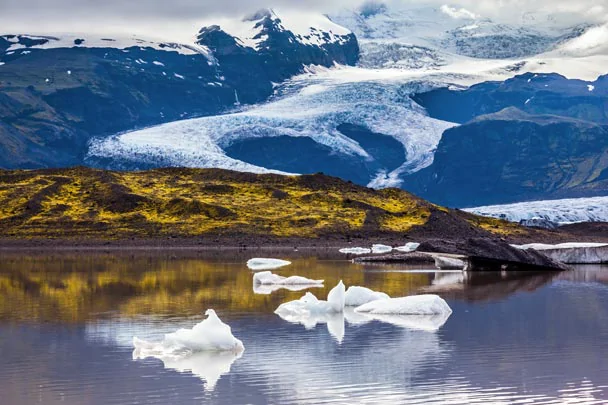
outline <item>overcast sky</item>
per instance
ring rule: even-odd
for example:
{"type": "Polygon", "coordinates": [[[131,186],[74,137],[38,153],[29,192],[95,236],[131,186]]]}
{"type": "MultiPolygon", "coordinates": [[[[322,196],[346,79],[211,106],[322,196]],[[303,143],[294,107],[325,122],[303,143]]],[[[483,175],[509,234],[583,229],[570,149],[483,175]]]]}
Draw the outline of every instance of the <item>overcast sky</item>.
{"type": "MultiPolygon", "coordinates": [[[[21,32],[39,33],[44,32],[87,32],[91,31],[108,32],[134,32],[138,33],[176,31],[188,32],[202,22],[206,22],[220,16],[241,16],[264,7],[292,8],[330,13],[345,7],[353,8],[364,1],[360,0],[26,0],[0,0],[0,33],[21,32]]],[[[608,20],[608,0],[395,0],[386,0],[385,3],[398,3],[414,5],[427,5],[440,6],[446,4],[452,7],[463,8],[477,15],[507,21],[519,18],[524,12],[565,13],[575,22],[608,20]]]]}

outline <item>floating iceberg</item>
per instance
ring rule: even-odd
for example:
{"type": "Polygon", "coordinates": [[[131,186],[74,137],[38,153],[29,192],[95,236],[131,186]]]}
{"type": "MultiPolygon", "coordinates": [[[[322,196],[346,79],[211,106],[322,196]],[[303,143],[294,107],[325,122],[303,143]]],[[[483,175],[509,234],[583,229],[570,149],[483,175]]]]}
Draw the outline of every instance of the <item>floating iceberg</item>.
{"type": "Polygon", "coordinates": [[[369,254],[373,251],[371,249],[367,248],[356,247],[354,248],[344,248],[339,250],[340,253],[347,254],[353,254],[358,255],[365,254],[369,254]]]}
{"type": "Polygon", "coordinates": [[[274,274],[269,271],[262,271],[264,272],[255,273],[253,277],[254,285],[316,285],[323,284],[324,280],[314,280],[299,276],[284,277],[279,275],[274,274]]]}
{"type": "Polygon", "coordinates": [[[243,351],[244,347],[241,341],[233,336],[230,326],[222,322],[216,314],[214,310],[210,309],[206,311],[207,318],[190,329],[180,329],[173,333],[166,334],[162,342],[150,342],[133,337],[133,344],[135,349],[134,356],[139,358],[152,357],[161,357],[187,355],[199,352],[222,352],[224,351],[237,353],[243,351]]]}
{"type": "Polygon", "coordinates": [[[357,307],[370,302],[382,299],[386,299],[390,298],[388,295],[382,292],[377,292],[367,288],[358,286],[351,286],[345,293],[345,306],[350,307],[357,307]]]}
{"type": "Polygon", "coordinates": [[[432,315],[451,314],[452,311],[447,302],[437,295],[420,295],[413,296],[372,301],[356,308],[356,312],[373,314],[374,315],[432,315]]]}
{"type": "Polygon", "coordinates": [[[410,242],[403,246],[397,247],[393,249],[400,252],[409,253],[417,250],[420,245],[420,243],[410,242]]]}
{"type": "Polygon", "coordinates": [[[291,264],[292,262],[278,259],[266,258],[253,258],[247,261],[247,267],[254,271],[266,270],[270,270],[275,269],[286,266],[291,264]]]}
{"type": "Polygon", "coordinates": [[[327,301],[320,300],[313,294],[309,292],[298,300],[288,302],[280,305],[275,312],[284,319],[291,317],[298,319],[303,317],[329,313],[339,313],[343,312],[345,300],[345,287],[342,281],[329,292],[327,301]]]}
{"type": "Polygon", "coordinates": [[[377,254],[383,254],[391,252],[394,249],[390,246],[381,244],[374,244],[372,247],[372,253],[377,254]]]}
{"type": "Polygon", "coordinates": [[[269,295],[279,290],[284,289],[295,292],[302,291],[311,288],[320,288],[324,286],[321,284],[312,284],[306,285],[308,284],[298,285],[277,285],[275,284],[271,285],[255,284],[254,282],[253,288],[254,294],[265,295],[269,295]]]}

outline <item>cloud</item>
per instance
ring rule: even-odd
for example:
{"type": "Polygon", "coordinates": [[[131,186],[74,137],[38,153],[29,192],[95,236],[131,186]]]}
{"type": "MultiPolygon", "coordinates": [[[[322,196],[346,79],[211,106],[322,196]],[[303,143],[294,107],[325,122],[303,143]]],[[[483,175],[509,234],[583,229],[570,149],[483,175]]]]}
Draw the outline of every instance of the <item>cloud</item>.
{"type": "Polygon", "coordinates": [[[433,6],[455,18],[489,17],[499,21],[520,21],[526,13],[560,14],[576,23],[606,19],[606,0],[537,0],[533,2],[528,0],[455,0],[447,2],[443,0],[221,0],[139,0],[135,1],[121,0],[0,0],[0,29],[3,33],[20,32],[40,33],[45,32],[108,32],[141,34],[146,33],[168,35],[185,41],[191,38],[203,24],[223,16],[244,16],[261,8],[272,7],[331,13],[343,8],[355,8],[365,4],[364,9],[373,12],[384,4],[390,7],[402,7],[433,6]]]}
{"type": "Polygon", "coordinates": [[[456,9],[458,8],[451,7],[447,5],[442,5],[440,8],[441,11],[447,15],[455,19],[474,19],[478,18],[477,15],[471,12],[464,8],[456,9]]]}

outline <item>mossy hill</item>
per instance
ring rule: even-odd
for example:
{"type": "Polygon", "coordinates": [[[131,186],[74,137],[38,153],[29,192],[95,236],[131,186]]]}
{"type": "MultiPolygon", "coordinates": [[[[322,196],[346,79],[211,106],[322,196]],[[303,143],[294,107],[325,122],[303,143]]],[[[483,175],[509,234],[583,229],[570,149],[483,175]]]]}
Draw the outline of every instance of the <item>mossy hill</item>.
{"type": "Polygon", "coordinates": [[[404,237],[443,237],[524,236],[531,232],[513,224],[438,207],[400,189],[374,190],[320,174],[299,176],[260,175],[213,169],[163,169],[140,172],[112,172],[79,167],[74,169],[0,172],[0,234],[6,239],[72,238],[88,239],[163,238],[167,237],[184,238],[200,237],[253,238],[360,238],[383,236],[404,237]]]}

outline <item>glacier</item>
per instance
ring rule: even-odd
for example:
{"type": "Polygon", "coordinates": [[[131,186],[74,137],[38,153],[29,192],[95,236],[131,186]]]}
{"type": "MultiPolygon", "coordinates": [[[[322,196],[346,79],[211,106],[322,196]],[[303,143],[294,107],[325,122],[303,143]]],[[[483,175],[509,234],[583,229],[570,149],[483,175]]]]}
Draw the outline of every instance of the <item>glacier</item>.
{"type": "MultiPolygon", "coordinates": [[[[365,165],[375,160],[370,150],[338,130],[339,125],[348,124],[363,127],[374,133],[389,136],[404,146],[405,154],[399,167],[380,168],[369,176],[367,185],[374,188],[401,187],[403,177],[427,167],[433,162],[435,150],[444,131],[458,124],[430,118],[424,109],[409,98],[411,94],[447,86],[461,88],[485,81],[504,80],[518,73],[533,72],[556,72],[571,78],[594,80],[605,72],[602,67],[608,65],[608,51],[604,45],[608,25],[570,25],[555,16],[528,15],[519,24],[506,24],[448,7],[426,7],[393,4],[367,5],[362,9],[345,9],[325,17],[307,13],[300,19],[281,11],[269,11],[285,30],[291,30],[301,44],[338,43],[351,32],[357,36],[360,47],[359,66],[307,67],[303,73],[275,85],[273,96],[264,103],[242,106],[236,93],[234,109],[224,114],[190,119],[95,139],[88,145],[87,162],[100,162],[107,168],[144,168],[164,166],[219,168],[260,173],[297,174],[288,167],[266,168],[271,164],[254,163],[229,156],[225,149],[245,140],[271,139],[276,137],[305,138],[329,150],[334,155],[365,165]]],[[[256,50],[263,42],[260,27],[252,24],[252,18],[238,21],[220,21],[220,26],[243,44],[256,50]]]]}
{"type": "Polygon", "coordinates": [[[547,220],[561,225],[584,222],[608,222],[608,196],[602,196],[600,197],[578,198],[554,200],[549,200],[525,202],[511,204],[477,207],[464,209],[464,210],[478,215],[504,219],[513,222],[518,222],[538,218],[547,220]]]}

